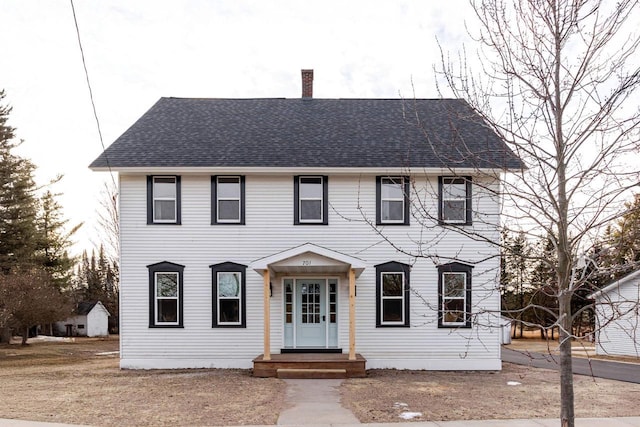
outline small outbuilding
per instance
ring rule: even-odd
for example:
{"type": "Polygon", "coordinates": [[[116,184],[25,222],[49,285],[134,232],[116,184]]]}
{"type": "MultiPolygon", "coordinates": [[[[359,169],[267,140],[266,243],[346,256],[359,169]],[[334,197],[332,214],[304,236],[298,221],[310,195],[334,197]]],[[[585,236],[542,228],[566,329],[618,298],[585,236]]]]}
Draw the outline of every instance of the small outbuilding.
{"type": "Polygon", "coordinates": [[[595,300],[596,331],[595,335],[596,347],[596,355],[616,355],[640,357],[640,316],[639,312],[640,296],[640,268],[617,280],[600,290],[590,295],[589,298],[595,300]]]}
{"type": "Polygon", "coordinates": [[[83,302],[79,303],[75,311],[74,315],[61,322],[56,322],[56,326],[59,332],[67,336],[85,336],[89,337],[108,336],[108,319],[110,315],[108,311],[100,301],[94,301],[92,302],[83,302]]]}

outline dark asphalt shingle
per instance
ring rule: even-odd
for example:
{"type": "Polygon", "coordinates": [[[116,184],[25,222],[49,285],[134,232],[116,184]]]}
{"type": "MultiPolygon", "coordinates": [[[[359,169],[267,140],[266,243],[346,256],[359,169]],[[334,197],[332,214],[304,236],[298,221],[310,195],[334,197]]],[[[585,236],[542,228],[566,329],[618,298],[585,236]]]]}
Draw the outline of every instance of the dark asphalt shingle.
{"type": "Polygon", "coordinates": [[[521,168],[520,161],[503,142],[470,108],[463,100],[441,99],[400,100],[396,99],[200,99],[162,98],[91,164],[90,168],[104,168],[108,164],[113,168],[138,167],[356,167],[448,167],[521,168]]]}

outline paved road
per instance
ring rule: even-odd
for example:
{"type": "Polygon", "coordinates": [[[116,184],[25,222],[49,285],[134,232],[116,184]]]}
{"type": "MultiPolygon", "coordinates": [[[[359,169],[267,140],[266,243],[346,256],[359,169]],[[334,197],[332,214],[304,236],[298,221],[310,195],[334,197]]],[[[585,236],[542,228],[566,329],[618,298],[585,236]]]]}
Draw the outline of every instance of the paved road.
{"type": "MultiPolygon", "coordinates": [[[[587,375],[602,378],[635,383],[640,383],[640,364],[606,361],[574,357],[572,362],[574,374],[587,375]]],[[[502,360],[506,362],[543,368],[559,370],[559,356],[539,353],[516,351],[502,347],[502,360]]]]}

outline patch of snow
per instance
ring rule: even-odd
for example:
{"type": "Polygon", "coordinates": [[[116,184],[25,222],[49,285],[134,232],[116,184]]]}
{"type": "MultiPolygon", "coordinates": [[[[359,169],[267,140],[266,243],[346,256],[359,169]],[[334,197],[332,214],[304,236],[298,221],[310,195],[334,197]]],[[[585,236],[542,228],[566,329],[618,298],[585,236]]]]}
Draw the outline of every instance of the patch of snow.
{"type": "Polygon", "coordinates": [[[408,407],[408,404],[400,402],[395,402],[394,404],[394,408],[408,407]]]}
{"type": "Polygon", "coordinates": [[[399,415],[401,419],[402,418],[406,420],[409,420],[417,417],[421,417],[422,415],[422,413],[418,412],[404,412],[399,415]]]}
{"type": "Polygon", "coordinates": [[[94,355],[99,356],[105,356],[119,354],[119,351],[111,351],[107,352],[103,352],[97,353],[94,355]]]}
{"type": "Polygon", "coordinates": [[[508,380],[507,385],[512,386],[522,385],[520,384],[522,383],[515,381],[509,381],[508,380]]]}
{"type": "Polygon", "coordinates": [[[75,342],[75,338],[63,337],[58,337],[42,335],[39,335],[33,338],[29,338],[27,342],[29,343],[34,342],[75,342]]]}

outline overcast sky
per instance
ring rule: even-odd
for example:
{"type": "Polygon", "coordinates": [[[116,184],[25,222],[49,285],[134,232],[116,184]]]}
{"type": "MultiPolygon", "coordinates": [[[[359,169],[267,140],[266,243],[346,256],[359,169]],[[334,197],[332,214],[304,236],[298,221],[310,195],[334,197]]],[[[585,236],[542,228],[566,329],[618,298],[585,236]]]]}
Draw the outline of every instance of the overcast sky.
{"type": "MultiPolygon", "coordinates": [[[[384,98],[436,96],[432,67],[439,59],[436,37],[450,49],[457,49],[466,37],[463,21],[471,18],[467,2],[462,0],[350,1],[190,0],[186,1],[74,0],[89,75],[105,145],[109,145],[161,97],[299,97],[301,93],[300,69],[315,69],[314,97],[324,98],[377,97],[384,98]]],[[[88,165],[102,150],[89,98],[70,2],[66,0],[1,0],[0,5],[0,88],[6,89],[6,100],[13,108],[9,121],[25,144],[18,151],[38,165],[37,180],[41,185],[62,172],[65,178],[53,190],[63,193],[60,201],[71,223],[85,222],[85,227],[75,235],[75,252],[91,248],[96,239],[95,214],[103,181],[110,180],[108,173],[90,172],[88,165]]]]}

